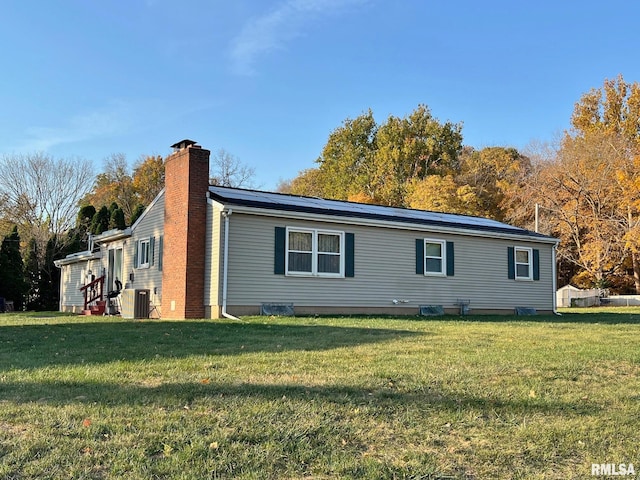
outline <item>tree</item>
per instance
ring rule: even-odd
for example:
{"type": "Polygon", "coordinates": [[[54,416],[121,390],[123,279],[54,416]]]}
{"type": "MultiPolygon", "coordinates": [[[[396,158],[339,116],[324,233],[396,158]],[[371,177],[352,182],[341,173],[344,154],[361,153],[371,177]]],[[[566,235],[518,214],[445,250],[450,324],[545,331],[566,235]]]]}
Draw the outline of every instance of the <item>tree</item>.
{"type": "Polygon", "coordinates": [[[124,154],[114,154],[105,159],[105,172],[96,175],[92,190],[82,199],[82,204],[88,204],[98,206],[108,206],[115,202],[118,204],[123,211],[126,218],[131,218],[133,212],[136,206],[139,202],[133,184],[133,180],[124,154]]]}
{"type": "Polygon", "coordinates": [[[465,187],[474,194],[474,199],[466,213],[503,221],[508,217],[512,216],[512,211],[517,204],[513,201],[517,191],[521,189],[526,182],[531,169],[530,160],[513,148],[497,147],[488,147],[478,150],[467,147],[460,156],[459,172],[456,176],[456,182],[461,187],[465,187]]]}
{"type": "Polygon", "coordinates": [[[592,90],[582,96],[580,100],[575,106],[571,121],[574,134],[581,136],[593,131],[604,131],[618,135],[637,143],[640,138],[640,85],[636,82],[631,84],[624,81],[623,75],[619,75],[615,80],[605,79],[603,87],[592,90]]]}
{"type": "MultiPolygon", "coordinates": [[[[375,194],[374,187],[372,183],[375,150],[376,152],[375,139],[378,128],[371,110],[354,119],[346,119],[343,124],[332,132],[320,156],[316,161],[319,165],[317,172],[307,170],[303,172],[307,178],[299,182],[302,187],[313,186],[316,191],[322,192],[322,197],[346,200],[350,195],[361,193],[370,198],[374,198],[375,194]]],[[[299,194],[306,193],[299,190],[299,194]]]]}
{"type": "Polygon", "coordinates": [[[145,208],[145,206],[141,204],[138,204],[132,215],[131,220],[131,224],[133,225],[144,212],[145,208]]]}
{"type": "Polygon", "coordinates": [[[109,224],[110,218],[109,211],[106,206],[102,206],[100,210],[97,211],[92,220],[91,227],[91,233],[94,235],[98,235],[108,230],[109,230],[109,224]]]}
{"type": "Polygon", "coordinates": [[[373,175],[374,195],[385,205],[403,206],[407,182],[416,179],[422,179],[430,175],[446,175],[455,173],[458,168],[458,156],[462,148],[461,126],[446,122],[442,124],[433,117],[426,106],[420,105],[410,115],[402,119],[391,116],[378,130],[376,137],[376,145],[375,166],[373,175]]]}
{"type": "Polygon", "coordinates": [[[92,176],[91,164],[85,160],[55,159],[47,154],[39,154],[3,156],[0,160],[0,194],[2,211],[1,216],[12,221],[18,225],[26,244],[33,246],[30,262],[35,263],[37,271],[45,268],[47,260],[47,249],[54,255],[64,250],[68,238],[64,233],[70,230],[76,221],[77,205],[79,201],[90,189],[92,176]]]}
{"type": "Polygon", "coordinates": [[[164,187],[165,183],[165,170],[164,159],[160,156],[142,156],[133,169],[132,184],[133,188],[137,196],[137,200],[140,204],[147,205],[151,203],[164,187]]]}
{"type": "Polygon", "coordinates": [[[126,228],[125,218],[123,210],[118,207],[112,211],[110,213],[109,229],[117,229],[122,230],[126,228]]]}
{"type": "Polygon", "coordinates": [[[17,311],[22,309],[25,296],[28,290],[28,285],[25,279],[23,262],[20,250],[20,235],[19,237],[17,226],[14,226],[12,231],[9,235],[5,236],[0,247],[0,296],[6,299],[14,302],[14,307],[17,311]]]}
{"type": "Polygon", "coordinates": [[[289,181],[281,181],[276,190],[281,193],[287,193],[297,195],[301,195],[322,197],[324,193],[321,182],[319,169],[315,168],[310,168],[299,172],[297,177],[289,181]]]}
{"type": "Polygon", "coordinates": [[[92,205],[84,205],[79,210],[76,224],[77,226],[85,229],[85,231],[88,231],[91,224],[93,218],[96,213],[96,208],[92,205]]]}
{"type": "Polygon", "coordinates": [[[210,181],[212,185],[224,186],[238,188],[253,188],[254,185],[253,180],[255,176],[255,168],[243,164],[240,160],[223,149],[219,149],[212,157],[212,169],[210,181]]]}
{"type": "Polygon", "coordinates": [[[458,156],[462,147],[461,126],[447,122],[441,123],[433,117],[426,106],[420,105],[411,114],[403,118],[390,116],[385,123],[378,126],[371,110],[353,119],[346,119],[342,125],[332,132],[318,160],[318,171],[308,170],[303,172],[304,177],[296,184],[296,179],[291,183],[297,187],[313,188],[315,194],[321,192],[323,197],[345,200],[350,199],[396,206],[406,206],[407,188],[416,181],[425,179],[428,175],[451,175],[458,170],[458,156]]]}
{"type": "Polygon", "coordinates": [[[452,175],[430,175],[422,179],[416,179],[410,182],[407,188],[407,194],[406,203],[410,208],[460,214],[479,214],[481,211],[480,199],[469,185],[459,185],[452,175]]]}

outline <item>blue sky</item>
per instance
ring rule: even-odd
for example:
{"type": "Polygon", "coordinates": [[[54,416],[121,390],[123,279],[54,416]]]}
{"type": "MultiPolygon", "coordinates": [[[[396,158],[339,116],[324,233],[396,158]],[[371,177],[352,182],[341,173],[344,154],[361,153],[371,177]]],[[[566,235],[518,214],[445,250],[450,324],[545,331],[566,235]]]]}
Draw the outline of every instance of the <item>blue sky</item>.
{"type": "Polygon", "coordinates": [[[144,154],[168,155],[172,143],[188,137],[214,152],[222,148],[255,169],[257,187],[274,190],[279,180],[294,178],[301,169],[313,167],[331,131],[371,108],[379,124],[390,115],[402,117],[424,103],[440,121],[463,122],[464,144],[478,148],[497,145],[524,148],[532,141],[548,141],[568,127],[574,103],[586,92],[621,73],[628,82],[640,81],[639,3],[629,1],[509,0],[398,0],[125,0],[11,0],[3,3],[0,43],[4,62],[0,79],[0,154],[47,152],[56,157],[92,159],[98,174],[109,154],[124,153],[132,164],[144,154]]]}

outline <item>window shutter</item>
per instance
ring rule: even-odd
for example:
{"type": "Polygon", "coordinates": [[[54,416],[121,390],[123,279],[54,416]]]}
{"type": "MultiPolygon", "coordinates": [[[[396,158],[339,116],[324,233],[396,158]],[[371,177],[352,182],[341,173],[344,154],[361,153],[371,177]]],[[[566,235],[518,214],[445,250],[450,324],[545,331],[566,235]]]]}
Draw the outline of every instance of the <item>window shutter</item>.
{"type": "Polygon", "coordinates": [[[134,242],[134,247],[133,266],[134,268],[138,268],[138,242],[136,242],[138,241],[134,242]]]}
{"type": "Polygon", "coordinates": [[[355,277],[354,260],[354,251],[355,247],[354,242],[354,233],[345,233],[345,277],[355,277]]]}
{"type": "Polygon", "coordinates": [[[454,243],[447,241],[446,244],[446,276],[454,276],[454,243]]]}
{"type": "Polygon", "coordinates": [[[537,281],[540,280],[540,253],[538,249],[533,249],[533,280],[537,281]]]}
{"type": "Polygon", "coordinates": [[[162,234],[159,238],[158,255],[158,270],[162,272],[163,264],[163,237],[162,234]]]}
{"type": "Polygon", "coordinates": [[[150,265],[153,266],[155,265],[155,237],[151,237],[150,239],[149,248],[150,265]]]}
{"type": "Polygon", "coordinates": [[[275,227],[275,237],[274,260],[274,274],[279,275],[285,275],[286,235],[286,228],[282,227],[275,227]]]}
{"type": "Polygon", "coordinates": [[[508,247],[508,278],[511,279],[515,279],[515,248],[513,247],[508,247]]]}
{"type": "Polygon", "coordinates": [[[415,239],[416,249],[416,274],[424,275],[425,262],[424,243],[424,239],[415,239]]]}

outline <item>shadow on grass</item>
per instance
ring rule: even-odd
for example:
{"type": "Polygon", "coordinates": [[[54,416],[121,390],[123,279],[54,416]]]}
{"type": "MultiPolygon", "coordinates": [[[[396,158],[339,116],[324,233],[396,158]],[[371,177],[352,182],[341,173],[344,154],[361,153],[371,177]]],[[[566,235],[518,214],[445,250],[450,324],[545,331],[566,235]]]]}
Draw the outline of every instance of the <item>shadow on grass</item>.
{"type": "Polygon", "coordinates": [[[612,313],[590,312],[578,313],[563,313],[559,315],[522,315],[518,316],[514,315],[467,315],[463,316],[455,315],[447,315],[436,317],[415,317],[420,320],[433,322],[440,321],[449,321],[499,323],[523,323],[527,322],[536,323],[553,323],[558,324],[562,323],[583,324],[609,324],[613,325],[622,324],[640,324],[640,309],[637,313],[620,312],[612,313]]]}
{"type": "Polygon", "coordinates": [[[579,404],[543,399],[517,398],[513,399],[485,398],[442,392],[430,389],[418,391],[403,391],[383,386],[372,388],[342,385],[310,386],[291,384],[228,383],[222,382],[167,383],[156,386],[131,385],[115,383],[87,382],[65,382],[48,381],[44,382],[0,382],[0,399],[16,403],[28,403],[35,402],[48,405],[95,404],[116,406],[120,405],[177,409],[183,409],[193,404],[207,403],[222,408],[227,404],[238,408],[238,401],[318,401],[339,406],[370,406],[383,409],[388,414],[396,408],[403,409],[408,406],[456,411],[472,409],[485,414],[527,413],[586,415],[597,413],[601,407],[586,402],[579,404]]]}
{"type": "Polygon", "coordinates": [[[259,324],[202,321],[166,322],[161,321],[135,322],[101,322],[6,326],[0,327],[0,372],[12,369],[33,369],[47,366],[106,363],[119,360],[130,361],[148,360],[160,358],[181,358],[197,355],[240,355],[257,352],[318,351],[387,341],[425,333],[391,329],[327,326],[323,325],[259,324]]]}

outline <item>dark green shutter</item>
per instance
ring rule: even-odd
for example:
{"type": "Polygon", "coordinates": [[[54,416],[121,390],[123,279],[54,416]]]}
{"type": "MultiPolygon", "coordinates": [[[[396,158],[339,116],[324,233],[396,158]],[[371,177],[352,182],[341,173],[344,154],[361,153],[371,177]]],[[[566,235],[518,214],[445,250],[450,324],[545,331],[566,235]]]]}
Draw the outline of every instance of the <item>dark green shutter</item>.
{"type": "Polygon", "coordinates": [[[454,243],[447,241],[446,244],[446,276],[454,276],[454,243]]]}
{"type": "Polygon", "coordinates": [[[513,247],[508,247],[508,278],[511,279],[515,279],[515,248],[513,247]]]}
{"type": "Polygon", "coordinates": [[[150,266],[154,266],[155,264],[155,237],[151,237],[150,239],[149,248],[150,266]]]}
{"type": "Polygon", "coordinates": [[[415,239],[416,251],[416,274],[420,274],[424,275],[425,261],[424,243],[424,239],[415,239]]]}
{"type": "Polygon", "coordinates": [[[533,280],[537,280],[536,281],[540,280],[540,253],[538,249],[533,249],[533,280]]]}
{"type": "Polygon", "coordinates": [[[138,241],[135,241],[134,244],[134,249],[133,264],[134,268],[138,268],[138,241]]]}
{"type": "Polygon", "coordinates": [[[158,270],[162,272],[163,264],[163,237],[162,234],[159,238],[158,255],[158,270]]]}
{"type": "Polygon", "coordinates": [[[355,272],[354,257],[354,251],[355,247],[354,242],[354,233],[345,233],[345,277],[354,277],[355,272]]]}
{"type": "Polygon", "coordinates": [[[286,227],[275,227],[275,236],[274,259],[274,274],[279,275],[285,275],[286,235],[286,227]]]}

